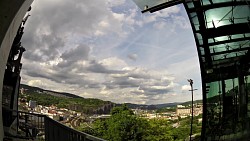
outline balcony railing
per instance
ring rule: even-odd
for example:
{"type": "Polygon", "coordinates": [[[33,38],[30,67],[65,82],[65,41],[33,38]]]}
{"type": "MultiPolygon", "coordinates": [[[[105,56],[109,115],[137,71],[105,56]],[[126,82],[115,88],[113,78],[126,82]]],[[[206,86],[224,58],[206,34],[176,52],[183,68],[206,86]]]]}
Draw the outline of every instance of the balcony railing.
{"type": "Polygon", "coordinates": [[[104,141],[104,140],[93,136],[73,129],[66,126],[46,116],[45,121],[45,140],[48,141],[55,141],[59,140],[72,141],[104,141]]]}
{"type": "Polygon", "coordinates": [[[34,113],[30,113],[26,112],[9,110],[4,109],[4,111],[12,115],[18,115],[16,116],[4,116],[3,119],[4,122],[12,121],[16,121],[17,122],[10,127],[5,128],[5,131],[6,138],[10,138],[29,139],[36,139],[48,141],[58,141],[62,140],[67,141],[106,141],[102,139],[73,129],[65,125],[61,124],[61,123],[50,118],[48,116],[34,113]],[[15,134],[11,134],[9,130],[7,131],[6,129],[11,129],[9,128],[16,129],[17,133],[15,134]],[[10,119],[12,118],[16,118],[16,120],[10,119]]]}

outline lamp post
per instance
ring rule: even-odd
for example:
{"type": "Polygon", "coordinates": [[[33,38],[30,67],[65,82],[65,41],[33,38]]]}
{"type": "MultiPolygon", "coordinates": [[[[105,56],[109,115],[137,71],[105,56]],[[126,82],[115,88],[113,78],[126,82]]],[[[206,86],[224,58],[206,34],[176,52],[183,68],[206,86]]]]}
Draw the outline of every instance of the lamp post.
{"type": "Polygon", "coordinates": [[[191,79],[186,80],[190,83],[191,88],[192,89],[188,91],[191,91],[192,97],[192,107],[190,108],[192,108],[191,112],[192,111],[191,123],[190,127],[191,125],[190,134],[190,141],[191,141],[192,132],[193,118],[193,91],[197,90],[198,89],[193,89],[193,80],[191,79]]]}

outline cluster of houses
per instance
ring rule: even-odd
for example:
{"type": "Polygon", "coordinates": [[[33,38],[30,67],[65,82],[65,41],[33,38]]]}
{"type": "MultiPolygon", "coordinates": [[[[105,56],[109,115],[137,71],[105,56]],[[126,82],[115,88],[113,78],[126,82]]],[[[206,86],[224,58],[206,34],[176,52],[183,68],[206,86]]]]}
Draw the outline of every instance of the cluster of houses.
{"type": "MultiPolygon", "coordinates": [[[[132,109],[134,113],[135,114],[141,117],[149,119],[155,118],[164,119],[175,120],[179,118],[185,118],[189,116],[192,116],[192,109],[190,105],[186,106],[181,105],[177,105],[176,108],[177,109],[173,112],[169,112],[157,113],[155,111],[149,110],[136,109],[132,109]]],[[[194,104],[193,107],[193,116],[197,116],[201,114],[202,114],[202,110],[203,108],[202,104],[194,104]]]]}
{"type": "Polygon", "coordinates": [[[46,115],[51,118],[58,121],[67,121],[71,118],[82,115],[82,113],[71,110],[64,108],[59,108],[53,105],[49,106],[37,105],[36,101],[31,100],[28,102],[24,102],[26,103],[22,104],[22,109],[31,113],[37,113],[41,114],[46,115]]]}

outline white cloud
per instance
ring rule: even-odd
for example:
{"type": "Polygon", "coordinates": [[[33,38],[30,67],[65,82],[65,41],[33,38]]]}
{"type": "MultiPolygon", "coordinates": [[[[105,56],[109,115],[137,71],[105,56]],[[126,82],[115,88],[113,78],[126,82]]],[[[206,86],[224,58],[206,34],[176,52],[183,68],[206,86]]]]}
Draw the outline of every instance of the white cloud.
{"type": "Polygon", "coordinates": [[[44,83],[40,80],[29,80],[27,84],[31,86],[33,86],[44,87],[44,83]]]}
{"type": "Polygon", "coordinates": [[[108,4],[112,7],[116,7],[121,5],[125,3],[125,0],[107,0],[108,4]]]}
{"type": "Polygon", "coordinates": [[[125,16],[125,14],[121,13],[113,13],[114,18],[121,22],[122,21],[124,20],[125,16]]]}
{"type": "Polygon", "coordinates": [[[181,89],[183,91],[187,91],[191,89],[192,88],[188,85],[183,85],[181,89]]]}
{"type": "Polygon", "coordinates": [[[105,34],[104,32],[98,30],[96,31],[95,31],[94,35],[97,36],[101,36],[105,34]]]}
{"type": "Polygon", "coordinates": [[[123,60],[116,57],[108,57],[110,58],[106,58],[98,62],[109,68],[122,69],[120,68],[127,67],[127,63],[123,60]]]}
{"type": "Polygon", "coordinates": [[[98,25],[101,27],[105,28],[109,27],[109,23],[106,21],[101,21],[98,25]]]}
{"type": "Polygon", "coordinates": [[[164,28],[165,28],[166,24],[165,22],[156,22],[158,23],[154,23],[153,26],[155,28],[159,30],[160,30],[164,28]]]}
{"type": "MultiPolygon", "coordinates": [[[[166,32],[166,28],[172,28],[167,30],[175,30],[180,27],[186,29],[185,20],[180,12],[180,6],[175,6],[157,13],[143,15],[133,6],[129,5],[123,0],[111,0],[105,1],[91,0],[87,0],[83,2],[79,0],[66,1],[58,0],[51,2],[47,0],[43,1],[35,1],[33,6],[32,15],[27,24],[22,44],[28,49],[24,54],[22,76],[23,82],[30,85],[52,90],[70,92],[85,97],[90,97],[122,103],[127,102],[146,104],[161,103],[170,102],[184,99],[176,98],[179,94],[176,91],[180,86],[177,74],[171,75],[166,71],[184,72],[190,69],[177,70],[176,64],[167,64],[167,62],[174,60],[181,62],[175,52],[166,55],[166,51],[172,50],[171,47],[177,45],[166,41],[163,37],[171,37],[173,32],[166,32]],[[121,9],[116,6],[123,6],[121,9]],[[160,64],[164,61],[164,65],[160,64]]],[[[187,61],[189,65],[193,61],[187,61]]],[[[186,53],[185,49],[181,54],[186,53]]],[[[175,40],[174,37],[169,40],[175,40]]],[[[181,63],[185,65],[185,62],[181,63]]]]}

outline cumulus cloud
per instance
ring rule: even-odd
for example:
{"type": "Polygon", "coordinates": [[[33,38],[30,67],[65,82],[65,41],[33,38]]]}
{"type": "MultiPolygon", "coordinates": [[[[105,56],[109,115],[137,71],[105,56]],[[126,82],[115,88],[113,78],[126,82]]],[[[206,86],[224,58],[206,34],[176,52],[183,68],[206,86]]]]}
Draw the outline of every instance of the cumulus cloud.
{"type": "Polygon", "coordinates": [[[140,15],[140,12],[132,2],[125,2],[125,0],[110,0],[106,1],[90,0],[83,1],[79,0],[66,1],[60,0],[51,1],[47,0],[41,1],[34,1],[32,12],[25,29],[25,33],[22,40],[22,44],[28,50],[24,53],[22,74],[23,78],[22,82],[30,85],[52,90],[70,92],[85,97],[90,97],[122,103],[123,102],[131,102],[144,104],[161,103],[171,100],[176,94],[175,89],[178,85],[174,77],[165,71],[157,70],[152,70],[152,65],[157,62],[150,54],[154,53],[155,49],[146,50],[152,45],[137,51],[137,47],[126,49],[124,44],[127,43],[140,46],[140,44],[132,44],[142,37],[146,28],[151,27],[155,29],[149,30],[144,43],[155,40],[151,31],[157,29],[161,32],[167,33],[161,30],[172,24],[181,27],[186,28],[185,22],[186,18],[175,16],[180,13],[181,8],[178,6],[174,6],[165,10],[148,15],[140,15]],[[153,58],[150,64],[146,58],[153,58]],[[134,39],[132,43],[129,37],[129,35],[134,39]],[[139,65],[139,61],[143,61],[143,65],[139,65]],[[169,18],[168,22],[163,21],[167,18],[169,18]]]}
{"type": "Polygon", "coordinates": [[[182,91],[187,91],[191,89],[190,86],[191,85],[183,85],[181,88],[182,91]]]}

